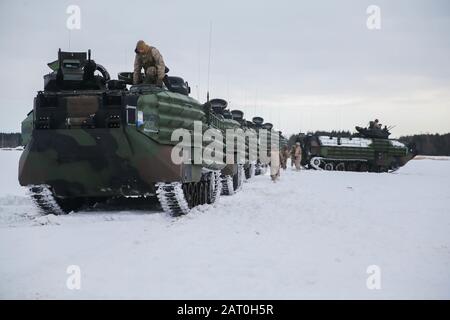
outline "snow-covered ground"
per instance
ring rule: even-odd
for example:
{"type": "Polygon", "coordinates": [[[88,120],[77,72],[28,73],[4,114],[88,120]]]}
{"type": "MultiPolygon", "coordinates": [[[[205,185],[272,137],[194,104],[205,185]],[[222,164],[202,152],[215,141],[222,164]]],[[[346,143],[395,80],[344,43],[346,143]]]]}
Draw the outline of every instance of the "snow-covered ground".
{"type": "Polygon", "coordinates": [[[36,299],[59,298],[124,298],[181,299],[208,298],[233,299],[364,298],[450,298],[450,162],[427,159],[412,161],[394,174],[345,173],[341,172],[283,171],[280,182],[273,184],[268,176],[257,176],[244,185],[242,192],[230,197],[223,197],[213,206],[204,206],[183,217],[174,219],[156,209],[151,211],[111,211],[83,212],[62,216],[41,217],[17,182],[17,165],[20,151],[0,151],[0,298],[23,298],[36,299]],[[81,273],[81,290],[69,290],[66,285],[69,265],[79,265],[81,273]],[[379,267],[381,290],[369,290],[366,284],[368,267],[373,265],[379,267]]]}

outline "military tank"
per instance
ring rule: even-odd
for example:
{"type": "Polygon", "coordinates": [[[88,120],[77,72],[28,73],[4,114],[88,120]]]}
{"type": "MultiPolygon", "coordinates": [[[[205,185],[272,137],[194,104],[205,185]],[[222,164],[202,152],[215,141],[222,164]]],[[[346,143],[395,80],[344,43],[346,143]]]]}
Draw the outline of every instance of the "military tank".
{"type": "MultiPolygon", "coordinates": [[[[132,73],[121,73],[118,80],[112,80],[104,67],[92,60],[90,52],[65,52],[58,50],[58,60],[48,64],[52,72],[44,76],[44,89],[36,94],[32,110],[23,123],[24,135],[29,134],[25,149],[20,158],[18,178],[21,185],[29,188],[31,197],[45,214],[62,214],[116,198],[158,199],[163,210],[174,216],[185,214],[196,205],[215,202],[221,194],[223,163],[210,163],[190,161],[179,164],[172,161],[172,155],[178,142],[171,139],[174,130],[181,128],[195,134],[195,122],[200,123],[201,132],[207,129],[222,130],[224,123],[212,114],[210,103],[202,104],[189,96],[190,88],[181,77],[166,77],[162,87],[147,84],[131,85],[132,73]]],[[[207,144],[203,142],[200,146],[194,144],[190,153],[202,152],[207,144]]]]}
{"type": "Polygon", "coordinates": [[[372,172],[392,172],[403,166],[417,154],[414,145],[406,145],[395,139],[389,139],[390,132],[386,129],[375,129],[355,127],[358,133],[351,137],[337,137],[308,134],[301,139],[302,149],[302,164],[305,168],[320,170],[326,170],[372,172]]]}

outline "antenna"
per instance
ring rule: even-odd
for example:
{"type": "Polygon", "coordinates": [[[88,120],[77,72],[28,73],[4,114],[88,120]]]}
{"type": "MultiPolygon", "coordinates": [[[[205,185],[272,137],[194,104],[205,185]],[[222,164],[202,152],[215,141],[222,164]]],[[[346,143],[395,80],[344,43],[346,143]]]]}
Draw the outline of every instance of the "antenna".
{"type": "Polygon", "coordinates": [[[282,128],[281,121],[281,117],[280,110],[281,109],[277,108],[277,111],[278,115],[277,113],[278,123],[278,127],[281,128],[282,128]]]}
{"type": "Polygon", "coordinates": [[[226,87],[227,91],[227,98],[229,102],[231,101],[229,93],[229,74],[227,71],[227,81],[226,79],[227,83],[227,89],[226,87]]]}
{"type": "Polygon", "coordinates": [[[198,57],[197,57],[198,59],[197,64],[198,62],[197,77],[197,83],[196,87],[197,93],[197,100],[200,101],[200,88],[201,70],[201,41],[199,41],[198,44],[198,51],[197,53],[198,57]]]}
{"type": "Polygon", "coordinates": [[[212,21],[210,21],[209,39],[209,46],[208,63],[208,68],[207,85],[207,101],[209,102],[210,78],[211,57],[212,36],[212,21]]]}
{"type": "Polygon", "coordinates": [[[62,83],[60,82],[63,81],[64,76],[63,75],[62,65],[61,48],[59,48],[58,53],[58,68],[56,76],[56,80],[58,83],[62,83]]]}
{"type": "Polygon", "coordinates": [[[69,34],[68,39],[68,43],[69,51],[71,51],[71,31],[69,28],[68,32],[69,34]]]}
{"type": "Polygon", "coordinates": [[[388,130],[390,130],[396,127],[396,125],[392,125],[388,127],[388,130]]]}

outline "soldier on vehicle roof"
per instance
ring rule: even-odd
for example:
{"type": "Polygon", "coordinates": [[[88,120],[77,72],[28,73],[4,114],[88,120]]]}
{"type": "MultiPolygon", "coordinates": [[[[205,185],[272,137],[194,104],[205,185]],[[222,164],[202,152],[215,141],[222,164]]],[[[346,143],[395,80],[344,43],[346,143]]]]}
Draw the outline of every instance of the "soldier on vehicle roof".
{"type": "Polygon", "coordinates": [[[375,121],[370,121],[369,125],[369,129],[380,129],[382,128],[382,124],[381,123],[380,124],[378,119],[373,120],[375,121]]]}
{"type": "Polygon", "coordinates": [[[145,83],[152,84],[159,86],[162,86],[166,71],[166,66],[162,56],[157,48],[147,45],[143,40],[139,40],[136,45],[135,52],[136,54],[134,63],[133,84],[138,84],[142,82],[141,74],[141,70],[144,69],[145,79],[145,83]]]}

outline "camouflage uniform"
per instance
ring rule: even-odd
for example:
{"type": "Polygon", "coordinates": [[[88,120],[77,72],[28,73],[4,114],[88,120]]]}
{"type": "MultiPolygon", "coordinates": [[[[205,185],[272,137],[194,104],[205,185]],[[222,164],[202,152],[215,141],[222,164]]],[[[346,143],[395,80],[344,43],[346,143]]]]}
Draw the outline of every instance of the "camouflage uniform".
{"type": "Polygon", "coordinates": [[[294,161],[296,169],[296,170],[300,170],[301,168],[302,153],[301,146],[298,144],[295,145],[294,154],[294,161]]]}
{"type": "Polygon", "coordinates": [[[289,146],[283,146],[282,150],[280,154],[281,167],[285,170],[287,169],[287,161],[289,157],[290,153],[288,147],[289,146]]]}
{"type": "Polygon", "coordinates": [[[382,124],[381,123],[380,124],[378,119],[375,119],[375,121],[370,121],[369,124],[369,129],[380,129],[382,128],[382,124]]]}
{"type": "Polygon", "coordinates": [[[295,145],[293,145],[290,152],[291,160],[291,167],[293,167],[295,163],[295,145]]]}
{"type": "Polygon", "coordinates": [[[165,75],[165,71],[166,67],[162,56],[157,48],[146,45],[142,40],[137,43],[136,49],[143,49],[144,53],[136,53],[134,64],[133,84],[138,84],[142,82],[141,75],[141,70],[143,67],[145,74],[145,83],[155,84],[161,86],[163,82],[165,75]]]}
{"type": "Polygon", "coordinates": [[[280,176],[280,165],[281,155],[279,151],[277,150],[272,150],[271,153],[270,172],[271,178],[274,183],[280,176]]]}

